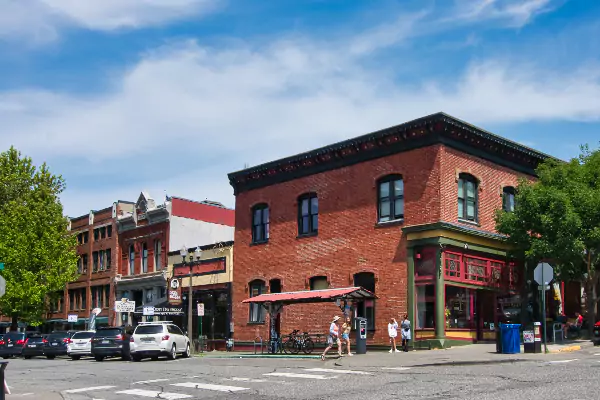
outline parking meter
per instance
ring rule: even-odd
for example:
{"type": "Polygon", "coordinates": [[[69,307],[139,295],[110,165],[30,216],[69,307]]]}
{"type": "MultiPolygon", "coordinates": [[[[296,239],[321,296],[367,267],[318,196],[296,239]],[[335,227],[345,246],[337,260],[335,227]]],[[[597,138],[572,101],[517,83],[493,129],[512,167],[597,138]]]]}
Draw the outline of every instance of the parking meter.
{"type": "Polygon", "coordinates": [[[356,328],[356,354],[366,354],[367,327],[367,319],[362,317],[355,317],[357,330],[356,328]]]}

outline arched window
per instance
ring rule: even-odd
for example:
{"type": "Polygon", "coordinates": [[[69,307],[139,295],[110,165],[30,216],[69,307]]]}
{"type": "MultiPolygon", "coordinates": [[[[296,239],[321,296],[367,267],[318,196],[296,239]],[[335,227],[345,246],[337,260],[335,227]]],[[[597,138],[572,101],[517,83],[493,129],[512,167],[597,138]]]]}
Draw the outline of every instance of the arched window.
{"type": "Polygon", "coordinates": [[[478,220],[478,184],[477,180],[474,176],[467,174],[460,174],[458,182],[458,218],[463,220],[477,222],[478,220]]]}
{"type": "Polygon", "coordinates": [[[135,273],[134,267],[135,257],[135,249],[133,245],[130,245],[129,248],[129,275],[134,275],[135,273]]]}
{"type": "Polygon", "coordinates": [[[389,175],[378,181],[378,222],[384,222],[394,220],[398,220],[404,218],[404,185],[402,176],[398,175],[389,175]]]}
{"type": "Polygon", "coordinates": [[[298,232],[299,236],[312,234],[316,234],[318,231],[318,199],[316,193],[310,193],[300,196],[298,199],[298,232]]]}
{"type": "Polygon", "coordinates": [[[310,290],[318,290],[327,289],[329,286],[329,284],[326,276],[315,276],[310,278],[310,290]]]}
{"type": "Polygon", "coordinates": [[[515,208],[515,188],[510,186],[508,186],[503,188],[503,210],[507,212],[513,212],[515,208]]]}
{"type": "MultiPolygon", "coordinates": [[[[367,330],[375,330],[375,300],[370,299],[368,300],[364,300],[356,303],[356,316],[367,318],[367,330]]],[[[375,274],[368,272],[361,272],[354,275],[354,287],[361,287],[375,294],[375,274]]]]}
{"type": "MultiPolygon", "coordinates": [[[[249,308],[249,323],[264,323],[264,311],[262,305],[255,303],[250,303],[249,308]]],[[[250,297],[255,297],[265,293],[265,283],[261,280],[255,280],[249,283],[249,289],[250,297]]]]}
{"type": "Polygon", "coordinates": [[[268,206],[265,204],[260,204],[252,207],[252,243],[263,243],[268,241],[269,237],[269,221],[270,215],[268,206]]]}

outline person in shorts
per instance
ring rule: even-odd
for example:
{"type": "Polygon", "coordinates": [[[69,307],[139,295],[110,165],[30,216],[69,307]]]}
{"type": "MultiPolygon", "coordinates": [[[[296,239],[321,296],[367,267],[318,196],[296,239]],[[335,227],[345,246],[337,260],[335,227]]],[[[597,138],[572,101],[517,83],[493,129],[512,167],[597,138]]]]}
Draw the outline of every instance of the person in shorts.
{"type": "Polygon", "coordinates": [[[390,348],[389,353],[393,353],[397,352],[396,343],[396,339],[397,335],[398,325],[397,321],[393,318],[391,318],[389,323],[388,324],[388,333],[390,340],[391,346],[391,350],[390,348]]]}
{"type": "Polygon", "coordinates": [[[325,361],[325,357],[328,351],[333,347],[334,343],[336,343],[338,348],[338,353],[339,357],[342,357],[341,349],[342,349],[340,340],[339,335],[340,328],[337,323],[341,317],[335,316],[330,326],[329,333],[327,339],[328,345],[322,354],[321,357],[322,360],[325,361]]]}
{"type": "Polygon", "coordinates": [[[346,343],[348,356],[354,356],[351,352],[350,335],[352,327],[351,324],[351,317],[347,316],[341,328],[342,336],[342,346],[346,343]]]}

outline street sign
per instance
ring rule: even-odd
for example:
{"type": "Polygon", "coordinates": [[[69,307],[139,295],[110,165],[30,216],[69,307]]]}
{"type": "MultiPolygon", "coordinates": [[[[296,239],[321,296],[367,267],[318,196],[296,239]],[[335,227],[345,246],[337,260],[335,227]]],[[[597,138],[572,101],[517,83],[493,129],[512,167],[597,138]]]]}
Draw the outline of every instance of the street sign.
{"type": "Polygon", "coordinates": [[[539,285],[538,288],[539,291],[543,291],[541,290],[547,291],[551,289],[550,285],[539,285]]]}
{"type": "Polygon", "coordinates": [[[6,292],[6,283],[5,279],[1,276],[0,277],[0,297],[4,296],[6,292]]]}
{"type": "Polygon", "coordinates": [[[204,304],[202,303],[197,303],[197,312],[198,316],[204,316],[204,304]]]}
{"type": "Polygon", "coordinates": [[[155,312],[155,308],[152,306],[144,306],[143,309],[143,315],[146,316],[153,316],[155,312]]]}
{"type": "Polygon", "coordinates": [[[135,312],[135,301],[131,301],[127,299],[123,299],[119,302],[115,302],[115,311],[117,312],[124,313],[128,313],[135,312]]]}
{"type": "Polygon", "coordinates": [[[547,263],[539,263],[536,267],[534,271],[534,280],[540,285],[547,284],[553,280],[553,268],[547,263]]]}
{"type": "Polygon", "coordinates": [[[68,322],[71,323],[77,323],[78,319],[78,315],[76,314],[69,314],[68,317],[68,322]]]}

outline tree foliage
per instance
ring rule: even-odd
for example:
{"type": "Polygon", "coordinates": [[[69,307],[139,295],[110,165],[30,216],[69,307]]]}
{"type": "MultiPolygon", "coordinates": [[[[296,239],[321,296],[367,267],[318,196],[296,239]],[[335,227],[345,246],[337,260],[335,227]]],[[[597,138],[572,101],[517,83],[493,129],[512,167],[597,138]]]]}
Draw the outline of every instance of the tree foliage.
{"type": "Polygon", "coordinates": [[[537,168],[538,181],[521,180],[517,189],[514,213],[498,212],[496,218],[497,230],[507,235],[517,254],[531,266],[542,260],[550,260],[554,268],[556,277],[563,281],[579,280],[586,284],[586,308],[589,322],[595,322],[595,311],[598,301],[596,290],[600,277],[600,151],[590,151],[587,146],[583,146],[580,156],[566,163],[550,159],[537,168]]]}
{"type": "Polygon", "coordinates": [[[0,154],[0,262],[5,263],[5,270],[0,272],[7,282],[6,293],[0,300],[0,311],[3,315],[12,316],[14,329],[19,318],[34,326],[40,324],[48,306],[48,298],[63,290],[68,282],[77,278],[77,267],[76,240],[68,231],[68,220],[63,215],[63,208],[58,197],[66,187],[61,176],[53,175],[45,163],[38,167],[34,166],[30,158],[22,156],[20,152],[12,148],[0,154]]]}

